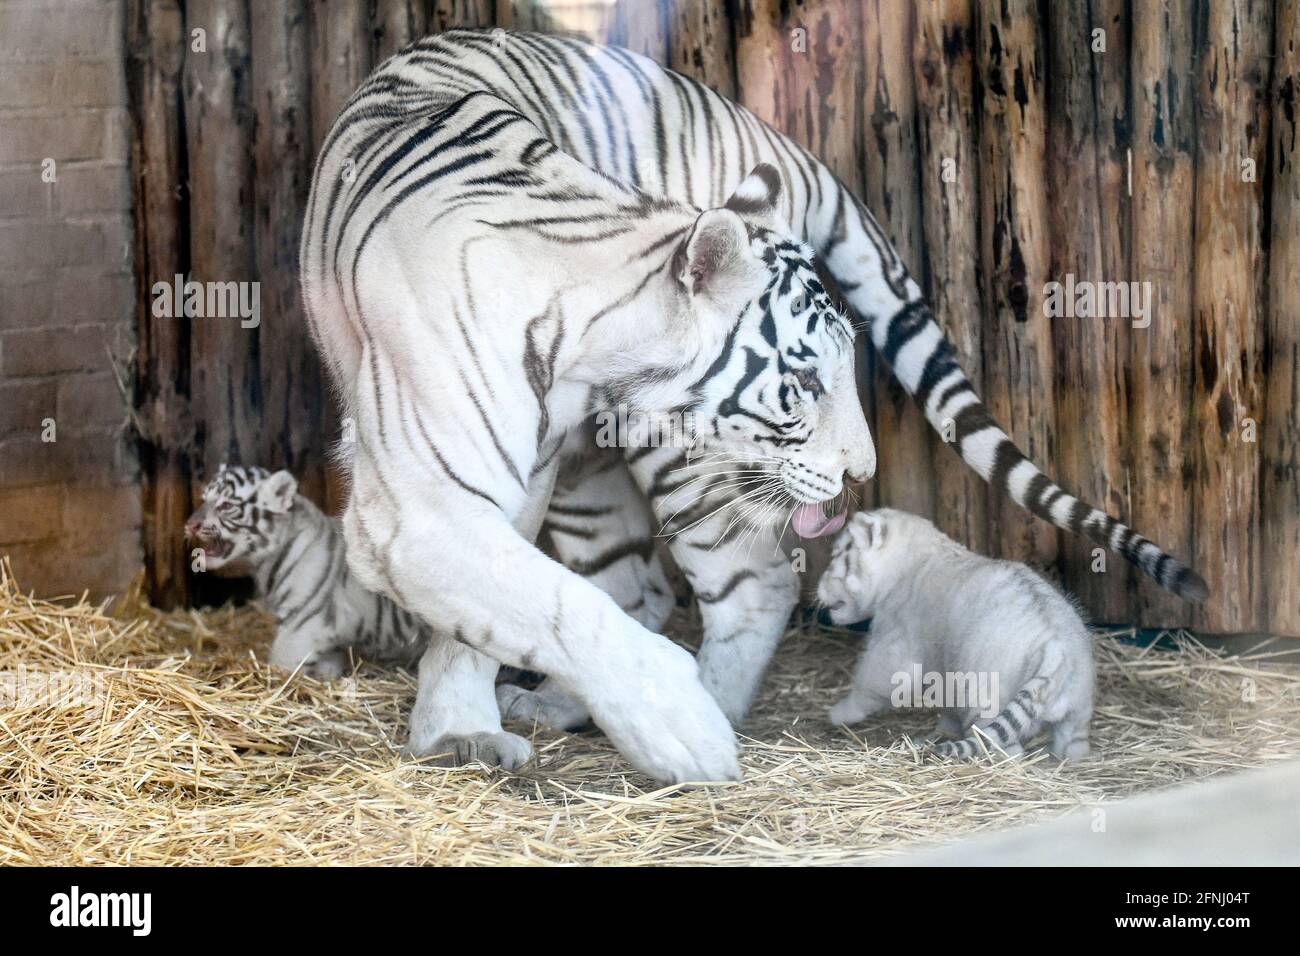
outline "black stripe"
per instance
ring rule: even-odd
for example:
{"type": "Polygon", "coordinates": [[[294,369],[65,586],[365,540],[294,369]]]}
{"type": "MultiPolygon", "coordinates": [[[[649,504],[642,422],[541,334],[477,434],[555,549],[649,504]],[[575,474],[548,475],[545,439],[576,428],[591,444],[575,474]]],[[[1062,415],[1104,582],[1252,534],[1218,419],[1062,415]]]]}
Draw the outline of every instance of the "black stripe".
{"type": "Polygon", "coordinates": [[[594,506],[562,504],[553,500],[548,507],[548,515],[553,514],[574,517],[599,517],[613,513],[618,509],[612,506],[594,506]]]}
{"type": "Polygon", "coordinates": [[[1008,706],[1002,713],[1001,718],[1009,724],[1015,732],[1018,738],[1023,732],[1025,727],[1017,717],[1016,717],[1012,706],[1008,706]]]}
{"type": "Polygon", "coordinates": [[[702,603],[718,603],[726,598],[744,581],[751,578],[756,578],[755,572],[748,569],[742,569],[734,574],[723,586],[718,592],[710,592],[696,591],[696,597],[702,603]]]}
{"type": "Polygon", "coordinates": [[[978,402],[962,408],[954,417],[955,435],[959,450],[966,439],[990,428],[1001,430],[985,406],[978,402]]]}
{"type": "Polygon", "coordinates": [[[940,397],[936,408],[941,409],[956,396],[964,392],[975,392],[973,384],[968,380],[963,380],[953,384],[944,391],[940,397]]]}
{"type": "Polygon", "coordinates": [[[1168,581],[1166,577],[1167,565],[1175,560],[1167,553],[1162,553],[1160,557],[1156,562],[1155,566],[1152,571],[1152,576],[1164,586],[1169,587],[1172,582],[1168,581]]]}
{"type": "Polygon", "coordinates": [[[586,528],[578,528],[554,522],[548,519],[542,524],[542,530],[553,534],[558,533],[570,537],[587,540],[595,538],[598,530],[586,528]]]}
{"type": "Polygon", "coordinates": [[[987,731],[991,731],[997,738],[999,744],[1005,747],[1012,739],[1008,733],[1001,725],[1000,719],[996,719],[983,728],[987,731]]]}
{"type": "Polygon", "coordinates": [[[1026,488],[1024,505],[1031,512],[1039,517],[1050,521],[1050,514],[1043,506],[1042,498],[1052,486],[1051,480],[1040,471],[1033,476],[1026,488]]]}
{"type": "Polygon", "coordinates": [[[1077,534],[1081,532],[1085,520],[1092,510],[1091,506],[1081,500],[1076,498],[1072,507],[1071,512],[1067,520],[1067,525],[1071,531],[1077,534]]]}
{"type": "Polygon", "coordinates": [[[1010,439],[1004,438],[999,444],[996,451],[993,467],[988,479],[990,485],[1000,490],[1010,492],[1008,481],[1008,475],[1012,469],[1026,459],[1010,439]]]}
{"type": "Polygon", "coordinates": [[[585,577],[595,574],[630,556],[636,556],[647,562],[653,552],[654,545],[650,539],[639,539],[625,542],[610,548],[589,559],[578,559],[566,563],[570,570],[585,577]]]}
{"type": "Polygon", "coordinates": [[[927,360],[915,393],[914,397],[923,414],[927,411],[930,395],[939,383],[954,371],[960,371],[952,345],[945,339],[941,339],[938,346],[927,360]]]}

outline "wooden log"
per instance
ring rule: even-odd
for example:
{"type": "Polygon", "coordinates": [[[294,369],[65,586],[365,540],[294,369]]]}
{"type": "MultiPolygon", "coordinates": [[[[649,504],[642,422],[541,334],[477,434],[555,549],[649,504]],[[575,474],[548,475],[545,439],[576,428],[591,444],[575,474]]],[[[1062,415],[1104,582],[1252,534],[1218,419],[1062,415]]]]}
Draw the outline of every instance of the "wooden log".
{"type": "Polygon", "coordinates": [[[301,492],[318,503],[325,502],[325,446],[320,409],[331,402],[316,354],[308,334],[297,281],[299,241],[314,156],[311,152],[310,39],[306,0],[287,0],[285,4],[252,6],[252,81],[256,122],[254,150],[254,227],[263,316],[258,332],[264,417],[259,462],[266,467],[289,468],[298,478],[301,492]]]}
{"type": "MultiPolygon", "coordinates": [[[[621,42],[625,21],[624,14],[614,3],[603,0],[565,0],[561,2],[549,2],[545,0],[496,0],[496,24],[502,28],[543,32],[561,32],[578,35],[597,42],[621,42]]],[[[642,0],[643,5],[653,0],[642,0]]]]}
{"type": "MultiPolygon", "coordinates": [[[[1133,128],[1131,247],[1131,278],[1153,283],[1152,324],[1146,329],[1134,329],[1131,334],[1130,427],[1132,520],[1135,527],[1170,552],[1188,561],[1192,554],[1191,386],[1193,374],[1192,302],[1193,198],[1195,167],[1195,88],[1193,79],[1195,0],[1140,0],[1134,10],[1132,49],[1133,128]]],[[[1140,574],[1135,595],[1137,624],[1165,627],[1190,625],[1192,607],[1140,574]]]]}
{"type": "MultiPolygon", "coordinates": [[[[986,404],[1024,452],[1050,472],[1054,466],[1053,362],[1049,322],[1042,313],[1040,296],[1047,272],[1047,233],[1043,45],[1033,0],[982,0],[977,9],[977,95],[980,113],[981,266],[987,298],[988,317],[984,338],[986,404]]],[[[989,551],[1048,569],[1056,563],[1057,530],[1023,511],[1001,492],[993,491],[989,500],[989,551]]]]}
{"type": "MultiPolygon", "coordinates": [[[[253,133],[248,6],[238,0],[196,0],[185,5],[189,43],[184,69],[184,102],[189,183],[190,278],[204,290],[204,310],[186,319],[190,327],[191,404],[196,428],[194,475],[201,482],[211,477],[222,463],[260,465],[263,433],[259,333],[230,301],[230,290],[236,290],[235,303],[263,305],[251,284],[257,279],[254,250],[253,205],[253,133]]],[[[191,578],[191,598],[196,604],[220,604],[247,590],[216,576],[198,573],[191,578]]]]}
{"type": "MultiPolygon", "coordinates": [[[[917,117],[913,63],[915,15],[913,4],[905,0],[865,0],[862,17],[863,143],[862,164],[865,188],[864,200],[919,283],[925,285],[925,262],[917,138],[917,117]]],[[[880,503],[929,517],[935,514],[934,448],[930,428],[919,408],[882,362],[875,377],[875,439],[879,464],[876,479],[880,503]]]]}
{"type": "Polygon", "coordinates": [[[1262,502],[1263,560],[1268,627],[1271,632],[1300,637],[1300,143],[1297,109],[1300,105],[1300,7],[1282,0],[1276,6],[1274,57],[1272,156],[1272,226],[1269,247],[1269,306],[1267,355],[1267,401],[1264,424],[1264,465],[1262,502]]]}
{"type": "MultiPolygon", "coordinates": [[[[738,4],[734,28],[738,100],[758,116],[810,150],[855,191],[862,194],[860,82],[861,21],[857,7],[836,4],[795,10],[776,0],[745,0],[738,4]]],[[[822,539],[799,543],[806,551],[805,589],[813,587],[829,556],[829,542],[822,539]]],[[[870,381],[873,351],[865,334],[859,336],[858,375],[869,424],[873,418],[870,381]]],[[[862,492],[864,507],[875,504],[876,484],[872,481],[862,492]]]]}
{"type": "Polygon", "coordinates": [[[672,68],[705,84],[720,94],[730,98],[735,98],[735,66],[731,26],[725,0],[696,0],[696,2],[676,2],[671,4],[669,14],[670,51],[668,64],[672,68]]]}
{"type": "Polygon", "coordinates": [[[133,120],[132,169],[134,178],[138,345],[135,372],[135,410],[141,431],[139,438],[142,492],[142,536],[146,592],[153,603],[167,609],[186,603],[188,550],[181,531],[192,507],[190,457],[193,438],[189,402],[189,327],[178,317],[156,317],[152,310],[154,282],[173,283],[175,275],[188,272],[188,236],[183,228],[186,200],[182,174],[184,146],[181,112],[181,72],[185,47],[184,17],[177,0],[131,0],[127,11],[128,85],[133,120]]]}
{"type": "MultiPolygon", "coordinates": [[[[930,302],[977,390],[983,395],[983,312],[979,284],[979,204],[974,92],[974,10],[971,0],[944,0],[918,6],[913,56],[919,133],[921,192],[930,302]]],[[[962,462],[952,447],[935,447],[935,512],[941,529],[969,547],[982,553],[987,549],[987,494],[985,482],[962,462]]]]}
{"type": "Polygon", "coordinates": [[[427,33],[427,12],[423,0],[374,0],[374,9],[372,19],[372,60],[376,65],[427,33]]]}
{"type": "Polygon", "coordinates": [[[673,0],[621,0],[617,7],[617,25],[607,40],[666,65],[669,58],[668,23],[668,7],[673,4],[673,0]]]}
{"type": "MultiPolygon", "coordinates": [[[[371,38],[367,4],[332,4],[322,0],[313,0],[310,8],[311,118],[311,136],[313,160],[339,111],[371,69],[371,38]]],[[[336,467],[329,466],[326,473],[325,506],[329,512],[339,512],[346,496],[345,478],[336,467]]],[[[323,400],[322,430],[327,442],[333,443],[340,436],[341,426],[335,401],[323,400]]]]}
{"type": "MultiPolygon", "coordinates": [[[[1101,184],[1114,188],[1114,154],[1102,141],[1113,138],[1114,123],[1127,123],[1126,71],[1122,66],[1103,71],[1101,62],[1126,63],[1127,41],[1122,23],[1093,21],[1086,6],[1075,4],[1048,5],[1047,35],[1049,39],[1048,168],[1052,170],[1047,194],[1051,237],[1048,279],[1062,284],[1068,299],[1076,281],[1094,284],[1125,282],[1130,278],[1124,242],[1104,214],[1101,184]],[[1107,98],[1120,115],[1104,115],[1099,92],[1104,76],[1120,84],[1121,96],[1107,89],[1107,98]]],[[[1054,350],[1057,477],[1062,485],[1111,515],[1127,515],[1122,438],[1126,400],[1125,363],[1119,355],[1127,348],[1133,322],[1125,316],[1075,315],[1072,301],[1064,314],[1048,318],[1054,350]]],[[[1120,623],[1129,619],[1129,564],[1082,535],[1064,535],[1060,555],[1064,582],[1097,622],[1120,623]]],[[[1040,285],[1030,288],[1030,308],[1039,311],[1045,306],[1040,285]]],[[[1108,196],[1111,216],[1127,204],[1108,196]]],[[[1109,296],[1098,296],[1097,304],[1110,308],[1109,296]]]]}
{"type": "Polygon", "coordinates": [[[505,29],[546,31],[550,28],[551,20],[543,0],[495,0],[495,24],[505,29]]]}
{"type": "Polygon", "coordinates": [[[471,28],[486,28],[494,25],[496,5],[493,0],[434,0],[427,15],[427,28],[429,33],[435,33],[458,27],[471,28]]]}
{"type": "Polygon", "coordinates": [[[324,0],[313,0],[310,10],[311,29],[312,120],[313,156],[317,153],[332,123],[344,104],[371,69],[371,36],[367,5],[362,3],[334,4],[324,0]]]}
{"type": "Polygon", "coordinates": [[[739,5],[734,28],[739,101],[763,119],[801,143],[855,189],[860,189],[862,177],[859,152],[862,139],[858,104],[860,75],[857,66],[861,44],[861,25],[855,9],[837,5],[792,11],[776,0],[744,0],[739,5]]]}
{"type": "Polygon", "coordinates": [[[1272,20],[1271,5],[1261,0],[1222,0],[1205,6],[1199,55],[1194,280],[1196,442],[1195,565],[1208,582],[1212,597],[1196,617],[1198,625],[1210,631],[1254,631],[1261,625],[1260,510],[1260,446],[1257,423],[1263,418],[1260,381],[1264,320],[1261,303],[1264,164],[1270,116],[1267,101],[1272,20]]]}
{"type": "MultiPolygon", "coordinates": [[[[1096,0],[1093,6],[1094,27],[1105,30],[1105,52],[1094,55],[1097,162],[1096,192],[1098,199],[1102,276],[1109,281],[1124,282],[1133,280],[1130,235],[1132,200],[1128,186],[1132,141],[1130,0],[1096,0]]],[[[1097,331],[1104,335],[1094,361],[1098,387],[1114,395],[1115,419],[1102,424],[1089,434],[1103,443],[1105,465],[1092,471],[1090,493],[1095,491],[1112,514],[1131,521],[1131,452],[1129,416],[1131,372],[1130,351],[1140,318],[1107,320],[1097,331]]],[[[1106,574],[1094,574],[1091,560],[1086,567],[1099,613],[1119,622],[1132,622],[1136,608],[1135,591],[1140,573],[1127,561],[1106,551],[1106,574]]],[[[1095,600],[1084,590],[1084,600],[1095,600]]]]}
{"type": "MultiPolygon", "coordinates": [[[[204,30],[205,52],[189,49],[184,68],[185,111],[190,189],[190,235],[192,279],[200,283],[250,283],[257,277],[253,253],[253,116],[249,81],[250,43],[247,5],[234,0],[195,0],[187,5],[187,30],[204,30]]],[[[200,436],[198,472],[205,479],[222,463],[256,464],[260,453],[262,424],[257,328],[246,327],[240,316],[190,318],[193,405],[200,436]]]]}

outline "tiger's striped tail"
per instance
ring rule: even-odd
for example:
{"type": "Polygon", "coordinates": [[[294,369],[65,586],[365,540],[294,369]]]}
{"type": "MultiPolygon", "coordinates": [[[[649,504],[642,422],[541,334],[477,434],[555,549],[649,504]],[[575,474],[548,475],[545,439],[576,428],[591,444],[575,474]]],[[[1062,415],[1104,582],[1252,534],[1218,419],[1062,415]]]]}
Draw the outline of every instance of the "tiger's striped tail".
{"type": "Polygon", "coordinates": [[[1009,753],[1019,753],[1024,744],[1031,740],[1039,729],[1042,704],[1048,685],[1049,678],[1041,675],[1031,679],[993,720],[978,729],[972,728],[967,737],[956,741],[945,741],[935,744],[932,749],[939,756],[972,759],[981,755],[990,748],[980,741],[978,734],[986,737],[988,742],[1009,753]]]}
{"type": "Polygon", "coordinates": [[[886,321],[872,322],[872,340],[899,380],[922,409],[931,426],[948,441],[953,441],[965,462],[992,485],[1008,494],[1018,505],[1062,529],[1081,534],[1129,560],[1165,588],[1187,600],[1202,603],[1210,593],[1203,578],[1124,523],[1065,491],[1031,462],[997,424],[958,363],[955,352],[923,300],[910,301],[886,321]]]}

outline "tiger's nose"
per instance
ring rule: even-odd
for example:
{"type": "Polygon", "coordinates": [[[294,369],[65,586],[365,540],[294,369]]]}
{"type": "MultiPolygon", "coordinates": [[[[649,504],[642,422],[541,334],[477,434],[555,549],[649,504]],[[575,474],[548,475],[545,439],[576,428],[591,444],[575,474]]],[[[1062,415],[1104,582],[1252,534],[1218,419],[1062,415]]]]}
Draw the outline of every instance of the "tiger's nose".
{"type": "Polygon", "coordinates": [[[846,469],[842,478],[844,485],[860,486],[864,485],[874,476],[874,467],[865,467],[858,470],[850,469],[846,469]]]}
{"type": "Polygon", "coordinates": [[[202,522],[191,517],[186,523],[185,528],[185,532],[188,537],[192,539],[198,538],[201,532],[202,522]]]}

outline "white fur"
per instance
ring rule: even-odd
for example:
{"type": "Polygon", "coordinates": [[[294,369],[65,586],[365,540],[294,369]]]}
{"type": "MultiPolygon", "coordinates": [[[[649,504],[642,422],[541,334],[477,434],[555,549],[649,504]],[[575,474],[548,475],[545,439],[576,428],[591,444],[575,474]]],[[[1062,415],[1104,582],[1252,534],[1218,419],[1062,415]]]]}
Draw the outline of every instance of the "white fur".
{"type": "MultiPolygon", "coordinates": [[[[360,436],[350,460],[354,493],[343,520],[349,564],[364,584],[390,596],[441,632],[493,660],[546,673],[557,688],[578,697],[628,759],[657,778],[674,781],[730,779],[739,775],[735,742],[727,717],[702,683],[693,656],[631,618],[601,589],[546,557],[532,543],[536,522],[551,494],[555,464],[542,466],[549,448],[583,423],[597,388],[618,388],[635,408],[662,413],[692,399],[697,381],[707,410],[728,399],[743,379],[747,350],[768,350],[753,304],[771,279],[736,212],[719,209],[705,215],[671,204],[633,220],[626,237],[576,248],[526,230],[492,227],[488,219],[541,219],[555,210],[549,203],[441,214],[464,190],[450,177],[391,213],[371,232],[367,216],[338,240],[345,246],[369,237],[358,260],[356,285],[340,295],[332,276],[315,273],[309,233],[304,268],[305,298],[323,349],[343,372],[343,391],[360,436]],[[639,253],[678,230],[708,229],[697,277],[684,286],[672,268],[671,244],[647,265],[639,253]],[[544,415],[520,360],[530,341],[550,368],[544,415]],[[726,375],[706,376],[730,335],[735,341],[726,375]],[[473,324],[476,359],[470,364],[456,315],[473,324]],[[495,418],[495,443],[480,425],[476,399],[495,418]],[[492,396],[472,390],[479,377],[492,382],[492,396]],[[435,250],[425,225],[440,215],[435,250]],[[353,313],[364,316],[365,337],[358,337],[353,313]]],[[[855,392],[850,334],[828,321],[816,342],[828,391],[808,420],[813,439],[780,452],[807,477],[789,492],[820,500],[838,495],[845,471],[862,479],[874,471],[874,452],[855,392]]],[[[423,666],[410,746],[420,753],[460,725],[433,702],[446,695],[448,681],[475,686],[485,699],[473,733],[497,733],[488,666],[460,667],[457,676],[433,648],[423,666]]],[[[553,153],[531,169],[554,188],[601,198],[609,210],[629,196],[563,153],[553,153]]],[[[496,135],[503,158],[525,150],[538,132],[521,123],[496,135]]],[[[500,101],[484,96],[466,105],[454,121],[466,127],[500,109],[500,101]]],[[[709,434],[710,447],[747,454],[746,438],[709,434]]],[[[762,384],[775,395],[776,361],[762,384]]],[[[388,195],[378,189],[368,201],[381,207],[388,195]]]]}
{"type": "MultiPolygon", "coordinates": [[[[819,597],[836,624],[872,619],[872,630],[856,668],[852,690],[831,710],[830,719],[837,724],[853,722],[893,706],[900,676],[919,666],[924,673],[994,675],[999,697],[986,712],[979,707],[946,708],[941,715],[940,733],[960,735],[987,724],[1032,680],[1042,689],[1037,724],[1052,731],[1051,751],[1059,757],[1081,757],[1088,753],[1087,732],[1093,705],[1094,669],[1090,634],[1072,602],[1024,564],[981,557],[960,546],[923,518],[891,509],[855,514],[836,542],[833,560],[819,583],[819,597]]],[[[1026,727],[1024,738],[1003,749],[1016,753],[1037,728],[1026,727]]]]}
{"type": "Polygon", "coordinates": [[[204,490],[204,501],[187,522],[187,534],[204,552],[204,569],[222,575],[250,575],[255,581],[259,598],[277,620],[277,631],[268,655],[272,666],[326,680],[342,675],[351,655],[380,662],[413,664],[429,643],[429,629],[380,595],[367,590],[347,574],[339,525],[297,492],[297,482],[289,472],[223,465],[204,490]]]}

